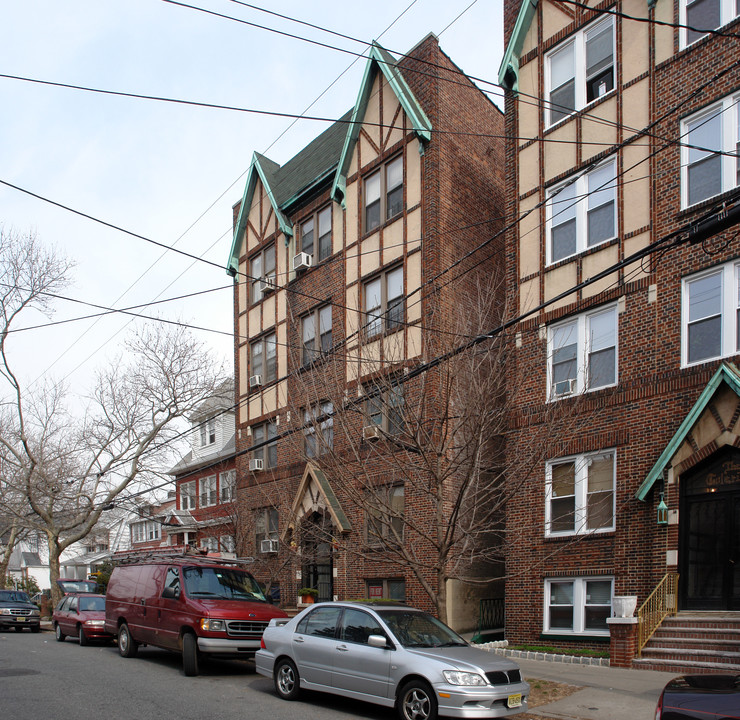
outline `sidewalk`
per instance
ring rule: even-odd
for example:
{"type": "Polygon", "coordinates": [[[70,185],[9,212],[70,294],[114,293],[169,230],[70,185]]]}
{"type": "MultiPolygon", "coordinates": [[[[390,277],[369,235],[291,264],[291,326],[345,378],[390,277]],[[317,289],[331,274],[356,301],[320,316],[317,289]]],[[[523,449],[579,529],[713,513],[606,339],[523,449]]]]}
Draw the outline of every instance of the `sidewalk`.
{"type": "Polygon", "coordinates": [[[560,720],[649,720],[653,718],[658,697],[664,686],[676,674],[652,671],[570,664],[540,660],[516,659],[526,680],[538,679],[547,680],[583,687],[579,691],[563,699],[528,710],[529,715],[560,720]]]}

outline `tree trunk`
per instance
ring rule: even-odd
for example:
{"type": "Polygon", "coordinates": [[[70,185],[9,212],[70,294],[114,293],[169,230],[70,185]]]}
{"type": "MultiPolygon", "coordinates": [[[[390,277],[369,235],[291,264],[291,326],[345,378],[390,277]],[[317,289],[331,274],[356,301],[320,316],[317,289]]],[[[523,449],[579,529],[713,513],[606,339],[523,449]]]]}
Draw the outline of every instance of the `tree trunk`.
{"type": "Polygon", "coordinates": [[[60,557],[61,551],[59,545],[58,538],[48,532],[49,560],[49,573],[51,588],[52,608],[55,608],[63,596],[63,593],[57,582],[60,577],[60,557]]]}

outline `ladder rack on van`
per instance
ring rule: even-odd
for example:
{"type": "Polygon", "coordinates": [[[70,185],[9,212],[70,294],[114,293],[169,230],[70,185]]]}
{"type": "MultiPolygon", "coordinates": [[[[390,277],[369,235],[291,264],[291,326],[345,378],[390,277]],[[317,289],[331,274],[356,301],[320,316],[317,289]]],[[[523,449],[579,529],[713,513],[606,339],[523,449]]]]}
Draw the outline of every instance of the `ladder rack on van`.
{"type": "Polygon", "coordinates": [[[125,551],[114,553],[111,559],[112,563],[119,565],[141,563],[165,563],[180,560],[187,560],[191,559],[199,564],[226,565],[248,565],[254,562],[254,557],[228,557],[215,553],[201,553],[186,546],[182,548],[164,548],[160,550],[155,548],[139,551],[125,551]]]}

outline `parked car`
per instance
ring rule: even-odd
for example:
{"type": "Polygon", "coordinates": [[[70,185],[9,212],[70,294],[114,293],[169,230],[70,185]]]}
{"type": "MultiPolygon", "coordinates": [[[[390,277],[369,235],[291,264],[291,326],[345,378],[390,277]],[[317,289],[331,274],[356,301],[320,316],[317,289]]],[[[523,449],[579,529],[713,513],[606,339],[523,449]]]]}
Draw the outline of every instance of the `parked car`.
{"type": "Polygon", "coordinates": [[[40,631],[40,610],[31,600],[26,592],[15,590],[1,589],[0,594],[0,630],[12,628],[17,632],[27,628],[36,633],[40,631]]]}
{"type": "Polygon", "coordinates": [[[57,584],[62,591],[64,595],[71,593],[98,593],[98,585],[97,581],[72,579],[58,579],[57,584]]]}
{"type": "Polygon", "coordinates": [[[184,674],[190,676],[198,674],[200,658],[204,655],[251,658],[259,648],[263,631],[272,618],[287,618],[286,613],[267,600],[252,575],[237,564],[226,560],[178,554],[170,557],[156,556],[148,560],[134,560],[113,569],[107,588],[105,629],[117,637],[119,652],[125,658],[135,657],[139,645],[150,645],[182,653],[184,674]]]}
{"type": "Polygon", "coordinates": [[[362,602],[328,602],[314,605],[289,620],[272,620],[263,635],[261,648],[255,655],[257,673],[273,678],[277,694],[285,700],[294,700],[302,689],[318,690],[396,708],[400,720],[434,720],[438,714],[456,717],[481,718],[503,717],[526,711],[529,685],[522,680],[519,667],[512,661],[469,645],[463,638],[430,614],[401,604],[362,602]]]}
{"type": "Polygon", "coordinates": [[[729,720],[740,719],[740,674],[698,674],[678,677],[670,681],[662,692],[657,705],[655,716],[656,720],[729,720]]]}
{"type": "Polygon", "coordinates": [[[53,613],[52,622],[57,641],[63,642],[67,636],[78,638],[79,644],[84,647],[94,640],[99,641],[113,641],[113,635],[105,630],[105,596],[97,594],[76,593],[67,595],[60,601],[53,613]]]}

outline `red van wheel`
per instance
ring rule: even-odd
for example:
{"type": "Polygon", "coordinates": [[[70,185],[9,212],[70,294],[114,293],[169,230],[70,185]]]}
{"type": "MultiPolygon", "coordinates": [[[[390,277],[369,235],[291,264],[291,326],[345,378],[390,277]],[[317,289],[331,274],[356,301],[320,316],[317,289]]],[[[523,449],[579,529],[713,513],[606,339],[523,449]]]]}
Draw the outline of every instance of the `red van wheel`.
{"type": "Polygon", "coordinates": [[[197,676],[199,673],[199,653],[197,645],[197,637],[190,632],[188,632],[183,635],[182,643],[183,663],[183,668],[185,676],[197,676]]]}
{"type": "Polygon", "coordinates": [[[136,656],[138,648],[138,644],[132,637],[126,623],[124,623],[119,627],[118,644],[119,654],[125,658],[131,658],[136,656]]]}

